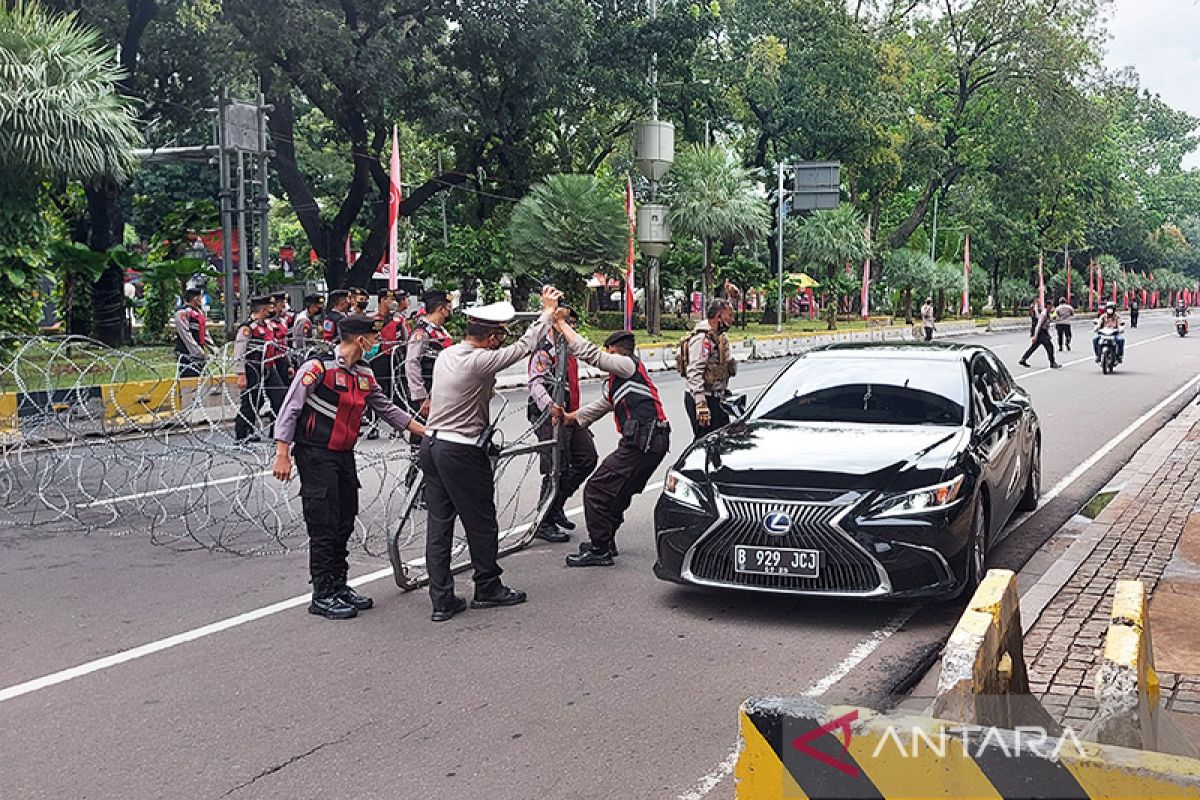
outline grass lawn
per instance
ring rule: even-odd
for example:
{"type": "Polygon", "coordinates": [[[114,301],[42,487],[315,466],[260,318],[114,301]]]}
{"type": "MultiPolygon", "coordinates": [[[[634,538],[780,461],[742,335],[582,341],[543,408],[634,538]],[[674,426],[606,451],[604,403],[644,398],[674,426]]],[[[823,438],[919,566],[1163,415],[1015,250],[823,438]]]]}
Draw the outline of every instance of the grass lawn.
{"type": "Polygon", "coordinates": [[[0,357],[0,392],[11,392],[20,390],[33,391],[163,379],[172,380],[176,372],[176,359],[172,347],[142,347],[116,351],[83,345],[59,346],[55,342],[52,348],[31,347],[23,351],[19,362],[13,364],[11,355],[0,357]]]}

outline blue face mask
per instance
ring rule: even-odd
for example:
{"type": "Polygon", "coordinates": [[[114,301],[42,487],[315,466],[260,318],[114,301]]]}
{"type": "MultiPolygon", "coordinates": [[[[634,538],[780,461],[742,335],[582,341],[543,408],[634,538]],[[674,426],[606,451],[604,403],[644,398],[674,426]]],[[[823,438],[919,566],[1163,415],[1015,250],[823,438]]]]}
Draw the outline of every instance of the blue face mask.
{"type": "Polygon", "coordinates": [[[365,360],[371,360],[379,353],[381,348],[380,344],[377,342],[362,354],[365,360]]]}

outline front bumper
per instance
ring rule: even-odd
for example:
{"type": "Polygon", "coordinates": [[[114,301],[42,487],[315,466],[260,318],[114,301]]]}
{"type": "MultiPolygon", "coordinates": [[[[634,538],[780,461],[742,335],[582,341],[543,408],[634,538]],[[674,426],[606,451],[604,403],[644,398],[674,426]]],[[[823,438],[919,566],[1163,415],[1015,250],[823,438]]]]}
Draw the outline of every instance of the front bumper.
{"type": "Polygon", "coordinates": [[[796,502],[765,498],[727,498],[716,492],[712,510],[703,514],[662,496],[655,511],[657,559],[653,571],[659,579],[680,583],[776,594],[891,599],[953,595],[960,587],[966,573],[967,544],[971,525],[970,502],[963,501],[942,512],[905,519],[870,520],[859,517],[861,496],[849,494],[835,503],[796,502]],[[733,568],[733,545],[810,549],[820,551],[820,569],[816,578],[738,573],[733,568]],[[787,512],[795,521],[786,536],[767,535],[757,523],[773,511],[787,512]]]}

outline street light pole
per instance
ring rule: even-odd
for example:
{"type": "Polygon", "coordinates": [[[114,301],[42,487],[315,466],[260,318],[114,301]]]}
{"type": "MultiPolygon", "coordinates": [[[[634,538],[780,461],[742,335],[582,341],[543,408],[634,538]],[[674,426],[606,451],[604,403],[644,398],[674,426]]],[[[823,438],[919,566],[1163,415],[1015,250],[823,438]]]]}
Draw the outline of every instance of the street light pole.
{"type": "Polygon", "coordinates": [[[778,263],[777,286],[777,333],[783,333],[783,274],[784,210],[784,165],[781,161],[777,166],[777,257],[778,263]]]}

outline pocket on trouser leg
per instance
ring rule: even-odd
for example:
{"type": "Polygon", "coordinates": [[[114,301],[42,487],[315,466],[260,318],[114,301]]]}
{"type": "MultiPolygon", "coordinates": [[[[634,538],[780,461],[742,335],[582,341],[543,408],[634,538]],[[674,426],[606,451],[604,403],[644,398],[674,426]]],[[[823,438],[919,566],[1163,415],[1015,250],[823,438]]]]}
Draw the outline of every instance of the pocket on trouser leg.
{"type": "Polygon", "coordinates": [[[300,492],[303,515],[307,525],[327,527],[334,523],[329,500],[330,491],[326,485],[309,486],[302,486],[300,492]]]}

